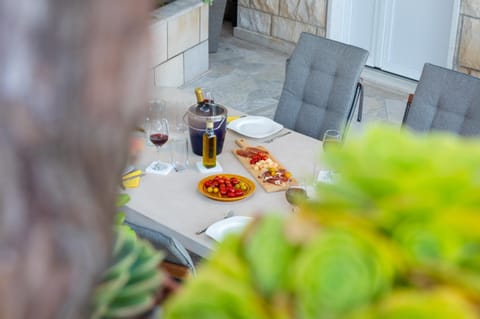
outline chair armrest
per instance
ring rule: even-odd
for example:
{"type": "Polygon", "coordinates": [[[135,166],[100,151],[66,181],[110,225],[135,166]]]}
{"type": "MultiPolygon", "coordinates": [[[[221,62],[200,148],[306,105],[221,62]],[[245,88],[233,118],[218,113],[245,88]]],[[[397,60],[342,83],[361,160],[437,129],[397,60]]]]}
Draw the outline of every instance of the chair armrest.
{"type": "Polygon", "coordinates": [[[364,93],[363,82],[363,78],[360,78],[357,84],[356,91],[356,95],[358,95],[358,106],[357,121],[360,122],[361,122],[363,114],[363,107],[364,93]]]}
{"type": "Polygon", "coordinates": [[[288,57],[286,60],[285,65],[285,75],[287,72],[288,66],[290,62],[291,58],[292,57],[288,57]]]}
{"type": "Polygon", "coordinates": [[[164,260],[163,262],[162,260],[160,267],[168,274],[172,277],[181,281],[182,281],[191,275],[190,268],[189,268],[185,266],[170,262],[164,260]]]}
{"type": "Polygon", "coordinates": [[[407,100],[406,107],[402,121],[402,125],[404,125],[408,116],[409,111],[411,106],[411,104],[413,100],[414,94],[409,94],[407,100]]]}
{"type": "Polygon", "coordinates": [[[413,100],[414,94],[410,94],[408,95],[407,104],[411,104],[413,100]]]}

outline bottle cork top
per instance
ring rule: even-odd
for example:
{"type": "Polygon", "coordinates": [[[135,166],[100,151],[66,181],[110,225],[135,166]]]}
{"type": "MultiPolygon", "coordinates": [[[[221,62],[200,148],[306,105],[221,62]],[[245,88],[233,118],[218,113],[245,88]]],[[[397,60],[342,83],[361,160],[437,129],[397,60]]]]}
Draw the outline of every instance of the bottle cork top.
{"type": "Polygon", "coordinates": [[[199,87],[198,87],[194,90],[197,100],[198,103],[203,103],[204,99],[202,89],[199,87]]]}

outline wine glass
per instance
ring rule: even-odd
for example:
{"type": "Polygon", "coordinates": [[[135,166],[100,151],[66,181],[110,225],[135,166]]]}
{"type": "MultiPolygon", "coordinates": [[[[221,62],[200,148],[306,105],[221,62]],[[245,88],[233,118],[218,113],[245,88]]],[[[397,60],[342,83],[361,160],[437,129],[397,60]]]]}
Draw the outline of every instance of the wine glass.
{"type": "Polygon", "coordinates": [[[145,118],[144,125],[146,141],[146,144],[150,146],[154,146],[150,139],[149,132],[151,124],[151,121],[158,119],[166,118],[166,101],[157,99],[153,99],[149,101],[148,110],[145,118]]]}
{"type": "MultiPolygon", "coordinates": [[[[149,127],[148,132],[149,140],[156,146],[157,154],[160,150],[160,147],[164,145],[168,141],[169,133],[169,129],[168,120],[165,118],[151,118],[149,122],[149,127]]],[[[170,164],[159,161],[156,161],[152,169],[156,171],[161,171],[166,170],[170,168],[170,164]]]]}
{"type": "Polygon", "coordinates": [[[164,100],[156,99],[152,99],[154,100],[150,100],[149,105],[148,116],[152,119],[166,118],[166,103],[164,100]]]}
{"type": "Polygon", "coordinates": [[[341,146],[342,142],[342,138],[341,134],[338,130],[330,129],[325,131],[323,138],[323,148],[324,152],[328,152],[328,150],[334,148],[338,148],[341,146]]]}
{"type": "MultiPolygon", "coordinates": [[[[342,137],[341,133],[337,130],[333,129],[328,129],[330,130],[326,130],[323,136],[322,146],[324,152],[329,152],[329,150],[331,150],[335,148],[340,148],[342,144],[342,137]]],[[[330,170],[328,170],[321,172],[322,174],[322,179],[324,179],[324,182],[332,182],[333,180],[334,175],[334,171],[330,170]]]]}
{"type": "Polygon", "coordinates": [[[288,188],[286,191],[285,195],[286,199],[292,206],[292,211],[295,212],[295,208],[308,199],[307,191],[306,190],[306,186],[302,184],[297,184],[291,183],[293,184],[289,184],[288,188]]]}

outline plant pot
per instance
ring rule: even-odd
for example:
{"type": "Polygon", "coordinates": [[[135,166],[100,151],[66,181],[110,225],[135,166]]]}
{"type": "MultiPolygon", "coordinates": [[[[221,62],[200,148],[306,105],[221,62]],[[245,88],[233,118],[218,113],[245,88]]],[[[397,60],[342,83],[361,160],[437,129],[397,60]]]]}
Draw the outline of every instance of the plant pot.
{"type": "Polygon", "coordinates": [[[213,53],[217,52],[218,48],[218,44],[222,28],[224,16],[226,5],[226,0],[214,0],[212,5],[209,8],[209,53],[213,53]]]}

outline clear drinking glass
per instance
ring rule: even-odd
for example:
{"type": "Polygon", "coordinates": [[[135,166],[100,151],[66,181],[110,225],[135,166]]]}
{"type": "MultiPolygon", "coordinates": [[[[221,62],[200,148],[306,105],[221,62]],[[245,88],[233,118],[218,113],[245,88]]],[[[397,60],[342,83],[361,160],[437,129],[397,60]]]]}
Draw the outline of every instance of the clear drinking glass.
{"type": "Polygon", "coordinates": [[[174,136],[171,140],[171,147],[172,165],[176,172],[180,172],[188,169],[189,165],[189,159],[188,140],[187,136],[184,134],[174,136]]]}

